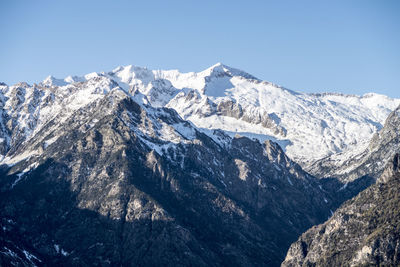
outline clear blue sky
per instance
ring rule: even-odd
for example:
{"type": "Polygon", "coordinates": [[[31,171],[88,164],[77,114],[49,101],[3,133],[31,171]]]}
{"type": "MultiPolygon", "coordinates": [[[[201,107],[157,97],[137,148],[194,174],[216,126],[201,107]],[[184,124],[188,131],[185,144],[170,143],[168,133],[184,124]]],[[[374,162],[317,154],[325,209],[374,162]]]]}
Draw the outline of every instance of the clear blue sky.
{"type": "Polygon", "coordinates": [[[200,71],[218,62],[244,70],[263,80],[267,80],[297,91],[310,92],[333,91],[354,94],[363,94],[371,91],[400,98],[400,1],[379,0],[311,1],[189,1],[85,1],[42,1],[2,0],[0,4],[0,80],[12,85],[19,81],[38,82],[50,74],[60,78],[70,75],[81,75],[95,71],[108,71],[119,65],[131,64],[156,69],[178,69],[182,71],[200,71]]]}

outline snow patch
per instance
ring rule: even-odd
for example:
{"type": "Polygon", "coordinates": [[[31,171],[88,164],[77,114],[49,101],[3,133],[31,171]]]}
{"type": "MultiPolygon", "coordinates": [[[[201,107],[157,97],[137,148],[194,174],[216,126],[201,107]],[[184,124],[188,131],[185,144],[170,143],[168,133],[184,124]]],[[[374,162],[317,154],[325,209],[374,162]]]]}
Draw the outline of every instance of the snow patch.
{"type": "Polygon", "coordinates": [[[347,189],[348,183],[347,182],[337,191],[341,191],[345,189],[346,187],[347,189]]]}
{"type": "Polygon", "coordinates": [[[46,148],[57,140],[59,136],[53,136],[53,137],[47,140],[43,143],[43,148],[46,149],[46,148]]]}
{"type": "Polygon", "coordinates": [[[43,262],[35,256],[29,252],[25,250],[23,250],[23,252],[26,258],[32,263],[33,263],[32,260],[36,260],[40,262],[43,262]]]}
{"type": "Polygon", "coordinates": [[[12,189],[22,180],[22,177],[25,173],[26,175],[26,172],[22,172],[22,173],[17,174],[17,177],[11,186],[11,190],[12,189]]]}
{"type": "Polygon", "coordinates": [[[369,256],[371,256],[372,252],[372,248],[368,246],[363,246],[361,250],[358,251],[355,257],[355,258],[352,259],[351,266],[357,266],[362,265],[362,264],[367,262],[369,256]]]}

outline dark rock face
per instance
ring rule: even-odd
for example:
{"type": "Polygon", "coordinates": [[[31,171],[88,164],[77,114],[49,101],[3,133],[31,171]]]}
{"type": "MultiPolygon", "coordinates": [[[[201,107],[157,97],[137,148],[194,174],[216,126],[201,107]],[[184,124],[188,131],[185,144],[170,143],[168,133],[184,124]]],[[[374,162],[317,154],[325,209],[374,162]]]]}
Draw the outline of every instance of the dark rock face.
{"type": "Polygon", "coordinates": [[[302,235],[297,242],[293,243],[289,250],[285,260],[281,266],[398,266],[400,262],[400,187],[399,154],[396,154],[393,159],[387,166],[378,183],[368,188],[352,199],[343,204],[328,221],[321,225],[315,226],[302,235]]]}
{"type": "Polygon", "coordinates": [[[282,261],[287,247],[306,229],[325,220],[336,205],[332,195],[323,190],[319,180],[309,175],[287,157],[276,143],[271,142],[261,143],[244,137],[230,138],[220,133],[211,138],[180,118],[175,111],[168,109],[157,109],[137,103],[118,89],[113,89],[103,97],[77,110],[65,120],[60,120],[58,115],[49,121],[30,139],[9,150],[9,156],[31,153],[11,166],[2,165],[0,177],[0,215],[1,221],[0,264],[77,266],[150,266],[154,265],[185,266],[277,266],[282,261]],[[166,133],[170,140],[165,140],[166,133]]]}

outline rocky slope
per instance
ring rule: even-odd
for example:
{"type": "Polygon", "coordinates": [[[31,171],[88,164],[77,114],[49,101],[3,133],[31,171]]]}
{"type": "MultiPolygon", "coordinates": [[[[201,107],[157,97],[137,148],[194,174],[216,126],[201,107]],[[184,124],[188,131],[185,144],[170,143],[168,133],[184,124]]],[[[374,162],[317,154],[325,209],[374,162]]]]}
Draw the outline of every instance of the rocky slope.
{"type": "Polygon", "coordinates": [[[302,235],[290,248],[282,266],[398,266],[400,261],[400,157],[397,153],[394,158],[388,165],[376,184],[370,187],[340,207],[327,222],[312,228],[302,235]]]}
{"type": "Polygon", "coordinates": [[[270,141],[264,143],[241,136],[231,137],[221,131],[201,130],[183,119],[172,109],[149,106],[148,97],[136,91],[133,95],[107,77],[95,76],[87,80],[61,86],[43,84],[30,87],[24,83],[10,88],[4,86],[2,131],[4,155],[2,161],[0,178],[0,215],[1,221],[0,264],[41,265],[117,266],[168,265],[178,266],[229,265],[276,266],[282,261],[287,248],[305,229],[326,219],[336,204],[333,195],[323,190],[319,181],[302,170],[300,166],[289,159],[278,145],[270,141]]]}

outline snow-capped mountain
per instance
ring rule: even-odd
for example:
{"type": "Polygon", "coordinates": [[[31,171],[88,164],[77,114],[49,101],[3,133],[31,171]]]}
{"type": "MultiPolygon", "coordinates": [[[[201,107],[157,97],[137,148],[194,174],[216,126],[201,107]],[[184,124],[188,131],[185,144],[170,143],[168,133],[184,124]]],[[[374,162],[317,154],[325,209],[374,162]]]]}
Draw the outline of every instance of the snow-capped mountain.
{"type": "Polygon", "coordinates": [[[22,83],[9,88],[4,86],[2,117],[3,157],[0,166],[0,265],[8,265],[12,262],[25,266],[43,265],[48,266],[100,265],[106,266],[207,266],[211,264],[217,266],[277,266],[282,261],[287,247],[305,230],[314,224],[323,222],[336,207],[336,196],[324,190],[320,180],[303,171],[301,167],[285,155],[279,145],[271,141],[261,142],[240,136],[232,137],[219,130],[204,130],[181,118],[174,109],[149,105],[149,97],[139,92],[130,93],[109,77],[93,75],[85,81],[58,86],[53,84],[54,79],[48,79],[49,83],[30,86],[22,83]]]}
{"type": "MultiPolygon", "coordinates": [[[[281,262],[288,247],[304,230],[326,219],[341,203],[369,185],[368,181],[354,179],[348,185],[337,179],[319,179],[306,172],[292,158],[305,165],[327,155],[345,150],[339,157],[351,158],[364,148],[358,144],[368,141],[381,127],[386,117],[400,102],[381,95],[352,96],[335,94],[302,94],[262,81],[240,70],[217,64],[202,72],[155,71],[132,66],[118,67],[112,71],[58,79],[50,76],[38,84],[19,83],[12,86],[0,83],[0,264],[14,262],[26,266],[42,265],[181,265],[204,266],[208,265],[277,266],[281,262]]],[[[393,136],[395,129],[385,127],[375,138],[393,136]]]]}
{"type": "Polygon", "coordinates": [[[347,150],[352,150],[369,140],[381,127],[388,114],[400,104],[400,99],[393,99],[379,94],[367,94],[362,96],[335,94],[306,94],[294,92],[268,82],[262,81],[242,71],[234,69],[219,63],[199,73],[180,73],[176,71],[153,71],[132,66],[120,67],[106,74],[131,91],[138,91],[148,97],[149,102],[154,105],[174,108],[183,118],[192,122],[198,127],[208,129],[221,129],[229,132],[233,135],[237,133],[261,139],[271,139],[277,141],[285,150],[288,155],[301,163],[310,162],[328,155],[347,150]]]}
{"type": "MultiPolygon", "coordinates": [[[[119,67],[110,72],[91,73],[82,77],[70,76],[64,79],[57,79],[50,76],[36,86],[21,84],[9,87],[3,85],[2,90],[5,97],[4,102],[6,113],[14,113],[14,106],[25,105],[41,99],[56,97],[57,105],[53,108],[72,110],[99,94],[105,93],[113,87],[119,86],[132,95],[140,94],[144,101],[155,107],[167,107],[175,109],[182,118],[205,130],[221,129],[231,136],[238,134],[262,140],[269,139],[278,142],[292,159],[306,167],[310,163],[335,153],[347,151],[346,157],[350,156],[368,142],[373,135],[381,128],[388,114],[400,104],[400,99],[393,99],[383,95],[369,94],[362,96],[335,94],[305,94],[292,91],[265,81],[262,81],[247,73],[219,63],[201,72],[180,73],[176,70],[163,71],[131,66],[119,67]],[[88,82],[89,86],[75,97],[79,100],[69,99],[71,90],[76,90],[82,82],[88,82]],[[40,86],[48,89],[38,94],[40,86]],[[56,96],[51,90],[57,90],[56,96]]],[[[28,132],[37,126],[57,112],[44,105],[44,110],[32,108],[18,118],[13,118],[18,121],[27,117],[32,124],[27,127],[23,124],[17,123],[28,132]]]]}

